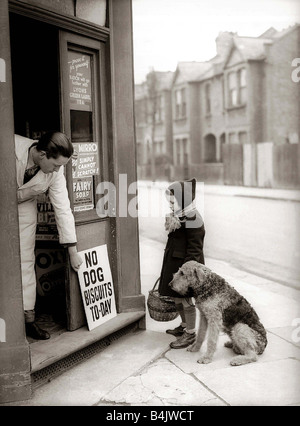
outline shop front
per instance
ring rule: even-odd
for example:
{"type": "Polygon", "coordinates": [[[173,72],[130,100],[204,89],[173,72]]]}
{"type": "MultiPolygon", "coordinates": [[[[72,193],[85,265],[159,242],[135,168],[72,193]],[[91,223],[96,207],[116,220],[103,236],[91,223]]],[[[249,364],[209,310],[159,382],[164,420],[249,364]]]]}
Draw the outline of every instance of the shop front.
{"type": "Polygon", "coordinates": [[[1,65],[0,89],[1,93],[0,123],[1,159],[1,193],[0,334],[0,402],[15,401],[30,398],[35,381],[49,373],[49,369],[58,371],[83,356],[84,351],[91,353],[109,342],[110,337],[136,326],[144,327],[145,303],[140,284],[138,233],[137,217],[126,208],[137,195],[132,189],[136,181],[133,82],[132,21],[131,0],[70,0],[65,2],[37,0],[3,0],[0,5],[1,35],[0,51],[1,65]],[[36,140],[47,131],[62,131],[70,137],[74,147],[74,154],[65,169],[69,198],[75,219],[78,251],[82,253],[84,273],[78,275],[70,266],[66,248],[59,244],[53,208],[46,194],[39,195],[37,202],[36,259],[37,297],[36,307],[37,321],[52,334],[49,341],[36,341],[26,337],[24,324],[17,206],[14,134],[36,140]],[[103,277],[104,266],[109,272],[109,281],[103,277]],[[91,306],[95,298],[99,303],[95,306],[91,306]],[[103,265],[107,253],[107,264],[103,265]],[[105,302],[105,296],[112,298],[105,302]]]}

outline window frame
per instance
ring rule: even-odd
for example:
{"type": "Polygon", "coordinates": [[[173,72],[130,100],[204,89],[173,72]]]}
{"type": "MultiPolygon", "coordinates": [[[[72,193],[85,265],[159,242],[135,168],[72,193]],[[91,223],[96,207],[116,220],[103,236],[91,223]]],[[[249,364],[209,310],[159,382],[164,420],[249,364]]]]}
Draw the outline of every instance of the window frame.
{"type": "Polygon", "coordinates": [[[246,105],[247,101],[247,71],[245,66],[243,66],[228,72],[226,80],[227,84],[227,109],[232,109],[242,107],[246,105]]]}

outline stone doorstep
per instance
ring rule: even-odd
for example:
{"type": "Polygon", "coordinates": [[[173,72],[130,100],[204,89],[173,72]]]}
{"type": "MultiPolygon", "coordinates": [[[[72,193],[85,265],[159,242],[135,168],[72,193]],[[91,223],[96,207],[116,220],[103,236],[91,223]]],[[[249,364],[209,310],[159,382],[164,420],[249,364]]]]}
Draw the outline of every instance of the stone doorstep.
{"type": "Polygon", "coordinates": [[[101,326],[89,331],[86,326],[71,332],[66,331],[47,340],[34,342],[30,344],[31,360],[31,373],[34,373],[48,366],[65,358],[71,354],[81,350],[92,344],[101,340],[115,332],[124,328],[129,325],[142,319],[145,315],[145,311],[132,312],[120,313],[114,318],[101,325],[101,326]]]}

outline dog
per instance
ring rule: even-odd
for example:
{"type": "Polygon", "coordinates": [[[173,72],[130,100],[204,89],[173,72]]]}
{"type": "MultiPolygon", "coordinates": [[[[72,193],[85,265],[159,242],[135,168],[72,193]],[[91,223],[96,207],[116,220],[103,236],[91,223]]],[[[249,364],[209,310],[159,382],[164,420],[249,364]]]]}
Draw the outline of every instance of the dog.
{"type": "Polygon", "coordinates": [[[196,362],[205,364],[210,363],[216,350],[218,336],[221,329],[230,337],[230,341],[225,343],[225,347],[232,348],[234,352],[239,355],[231,360],[230,364],[236,366],[257,361],[257,356],[263,353],[267,344],[266,332],[255,311],[245,298],[242,296],[220,276],[213,272],[207,267],[195,261],[187,261],[177,272],[170,283],[170,287],[181,295],[195,298],[196,306],[200,312],[200,321],[196,341],[186,349],[189,351],[195,352],[199,351],[205,338],[208,329],[207,349],[205,354],[196,362]]]}

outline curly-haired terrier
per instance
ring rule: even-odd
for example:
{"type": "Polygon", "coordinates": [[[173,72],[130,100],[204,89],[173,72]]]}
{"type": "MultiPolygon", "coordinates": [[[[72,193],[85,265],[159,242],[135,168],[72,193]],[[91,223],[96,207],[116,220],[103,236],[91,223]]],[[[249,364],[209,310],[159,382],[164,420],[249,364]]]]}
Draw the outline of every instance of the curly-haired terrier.
{"type": "Polygon", "coordinates": [[[255,311],[245,298],[242,296],[220,276],[213,272],[207,267],[195,261],[187,261],[174,276],[170,284],[171,288],[183,296],[195,297],[196,305],[200,312],[200,320],[196,342],[186,349],[192,352],[199,351],[204,340],[208,328],[207,352],[197,361],[200,363],[210,363],[216,349],[219,332],[222,328],[231,339],[225,346],[233,349],[235,353],[240,354],[231,360],[230,364],[235,366],[257,361],[257,355],[262,354],[267,344],[266,332],[255,311]]]}

